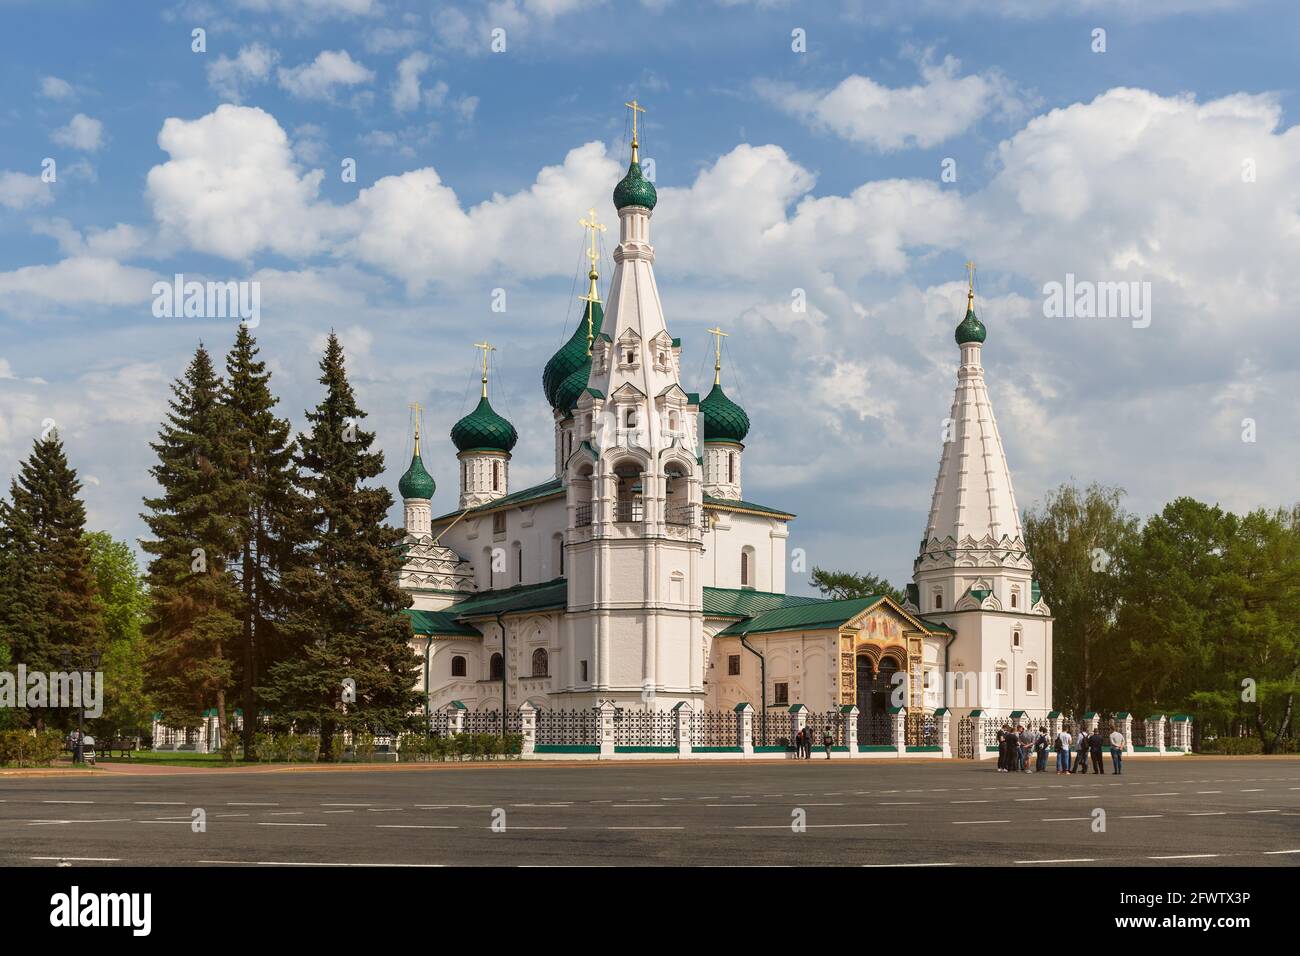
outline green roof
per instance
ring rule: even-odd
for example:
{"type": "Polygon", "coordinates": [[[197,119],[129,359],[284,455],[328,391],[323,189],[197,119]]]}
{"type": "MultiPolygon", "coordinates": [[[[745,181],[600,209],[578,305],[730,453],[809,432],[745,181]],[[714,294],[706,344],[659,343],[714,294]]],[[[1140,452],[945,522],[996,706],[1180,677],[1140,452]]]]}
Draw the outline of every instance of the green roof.
{"type": "MultiPolygon", "coordinates": [[[[562,493],[562,481],[556,478],[474,507],[464,513],[468,515],[504,508],[521,505],[533,500],[562,493]]],[[[463,512],[453,511],[436,518],[431,522],[435,524],[458,517],[463,512]]]]}
{"type": "Polygon", "coordinates": [[[554,395],[555,402],[553,407],[557,410],[566,413],[572,412],[580,396],[587,387],[592,367],[591,356],[584,354],[583,362],[557,385],[554,395]]]}
{"type": "Polygon", "coordinates": [[[746,436],[751,424],[746,413],[741,407],[726,396],[720,384],[715,383],[712,389],[699,404],[703,417],[703,441],[727,441],[742,442],[746,436]]]}
{"type": "Polygon", "coordinates": [[[705,616],[746,618],[777,608],[817,603],[825,603],[825,599],[811,596],[789,595],[745,589],[717,588],[705,586],[703,590],[703,612],[705,616]]]}
{"type": "Polygon", "coordinates": [[[630,164],[627,174],[616,186],[613,192],[613,201],[616,209],[632,206],[640,206],[653,210],[657,201],[657,194],[654,184],[643,176],[639,163],[634,161],[630,164]]]}
{"type": "Polygon", "coordinates": [[[567,603],[567,582],[563,577],[544,583],[483,591],[452,607],[447,610],[460,619],[472,616],[488,616],[504,613],[539,610],[565,607],[567,603]]]}
{"type": "Polygon", "coordinates": [[[719,636],[803,629],[820,629],[838,627],[881,600],[881,596],[871,596],[866,598],[829,601],[815,601],[810,603],[776,608],[756,615],[749,619],[738,621],[719,632],[719,636]]]}
{"type": "Polygon", "coordinates": [[[557,392],[564,381],[588,361],[588,310],[590,310],[590,329],[599,330],[603,324],[603,310],[600,303],[590,303],[583,309],[573,333],[547,363],[543,372],[543,387],[547,400],[553,408],[558,408],[557,392]]]}
{"type": "Polygon", "coordinates": [[[982,344],[986,338],[986,331],[985,327],[976,316],[973,308],[969,307],[965,317],[955,330],[955,339],[957,344],[961,345],[973,342],[982,344]]]}
{"type": "Polygon", "coordinates": [[[436,486],[433,478],[429,475],[422,462],[420,454],[414,454],[408,469],[401,478],[398,485],[400,495],[404,499],[428,499],[432,498],[436,486]]]}
{"type": "Polygon", "coordinates": [[[787,518],[794,518],[794,514],[783,509],[778,509],[739,499],[732,499],[718,498],[705,495],[703,499],[703,505],[732,510],[760,512],[787,518]]]}
{"type": "Polygon", "coordinates": [[[513,426],[493,409],[485,394],[474,410],[453,425],[450,435],[458,451],[487,450],[509,452],[516,444],[518,436],[513,426]]]}
{"type": "Polygon", "coordinates": [[[406,609],[405,613],[411,618],[412,628],[417,635],[428,636],[482,636],[478,630],[456,620],[456,612],[452,610],[431,611],[406,609]]]}
{"type": "Polygon", "coordinates": [[[930,632],[944,632],[952,634],[957,634],[956,630],[944,623],[927,618],[918,616],[917,619],[923,623],[930,632]]]}

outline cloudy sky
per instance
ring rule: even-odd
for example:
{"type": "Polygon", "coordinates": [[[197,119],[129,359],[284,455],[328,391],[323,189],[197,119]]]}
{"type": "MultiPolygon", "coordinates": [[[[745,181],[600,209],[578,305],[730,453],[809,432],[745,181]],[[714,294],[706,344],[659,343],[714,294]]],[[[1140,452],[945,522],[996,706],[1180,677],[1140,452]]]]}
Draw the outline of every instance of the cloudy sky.
{"type": "Polygon", "coordinates": [[[627,98],[647,105],[642,156],[653,160],[660,199],[651,228],[668,328],[683,339],[687,389],[708,390],[711,325],[728,329],[725,384],[754,421],[746,451],[745,497],[798,513],[790,542],[814,564],[874,571],[905,582],[924,526],[959,356],[951,334],[964,304],[966,259],[975,260],[989,385],[1022,509],[1065,480],[1119,484],[1140,514],[1187,494],[1240,510],[1295,501],[1300,309],[1300,136],[1295,132],[1297,12],[1291,4],[1217,0],[873,0],[842,4],[683,0],[501,0],[457,6],[388,0],[240,0],[147,4],[0,2],[0,477],[6,480],[48,421],[56,422],[85,481],[90,525],[135,540],[154,436],[174,380],[200,340],[223,355],[235,333],[231,319],[155,318],[152,283],[168,276],[261,283],[259,340],[286,413],[298,428],[318,395],[316,363],[326,330],[339,330],[361,400],[386,454],[393,487],[410,453],[408,402],[426,406],[425,460],[438,483],[435,510],[454,508],[456,464],[446,431],[476,398],[475,341],[496,342],[494,404],[516,424],[515,488],[550,477],[553,442],[540,369],[574,324],[584,211],[615,223],[610,192],[627,162],[627,98]],[[1074,281],[1150,283],[1150,324],[1124,317],[1046,317],[1044,285],[1074,281]]]}

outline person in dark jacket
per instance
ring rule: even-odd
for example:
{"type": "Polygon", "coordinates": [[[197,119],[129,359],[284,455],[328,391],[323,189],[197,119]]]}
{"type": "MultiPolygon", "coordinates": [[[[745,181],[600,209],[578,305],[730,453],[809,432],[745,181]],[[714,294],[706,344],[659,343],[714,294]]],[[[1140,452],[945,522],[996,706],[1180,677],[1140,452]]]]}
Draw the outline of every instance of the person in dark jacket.
{"type": "Polygon", "coordinates": [[[1088,740],[1088,745],[1094,774],[1105,774],[1102,758],[1102,752],[1104,744],[1104,740],[1099,726],[1094,728],[1088,740]]]}

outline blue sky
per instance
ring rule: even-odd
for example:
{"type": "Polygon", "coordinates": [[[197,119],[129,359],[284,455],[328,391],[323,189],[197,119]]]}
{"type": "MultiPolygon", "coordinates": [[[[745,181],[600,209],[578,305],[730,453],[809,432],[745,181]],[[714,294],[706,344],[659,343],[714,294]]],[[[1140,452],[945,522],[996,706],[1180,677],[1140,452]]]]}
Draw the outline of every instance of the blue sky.
{"type": "Polygon", "coordinates": [[[814,564],[876,571],[905,582],[925,520],[958,358],[950,335],[964,303],[962,262],[976,260],[989,384],[1022,509],[1066,479],[1120,484],[1142,514],[1183,493],[1241,509],[1290,503],[1298,447],[1294,318],[1300,175],[1294,117],[1297,13],[1285,2],[882,2],[851,4],[557,0],[435,5],[376,0],[247,0],[143,4],[0,2],[0,446],[0,473],[10,474],[48,418],[57,422],[84,477],[91,525],[134,540],[154,435],[169,389],[199,340],[223,354],[234,332],[226,319],[154,319],[149,288],[154,278],[257,279],[263,287],[259,341],[294,426],[317,397],[315,363],[324,332],[338,328],[395,484],[409,454],[407,402],[427,406],[425,460],[440,485],[435,510],[454,506],[455,460],[445,432],[474,399],[474,341],[497,342],[494,401],[520,429],[515,485],[549,478],[552,440],[539,371],[577,314],[572,294],[586,208],[614,223],[609,193],[627,157],[627,97],[648,106],[643,155],[653,158],[661,198],[654,222],[658,279],[670,329],[683,338],[687,389],[708,388],[708,326],[730,329],[725,383],[754,420],[746,457],[746,497],[799,513],[791,541],[814,564]],[[1064,277],[1152,283],[1152,323],[1044,317],[1041,288],[1064,277]],[[206,53],[191,52],[192,28],[206,29],[206,53]],[[57,182],[39,181],[44,158],[57,161],[57,182]],[[489,309],[496,288],[507,290],[507,312],[489,309]],[[791,311],[793,289],[805,290],[808,312],[791,311]],[[345,158],[357,161],[355,184],[338,175],[345,158]],[[806,31],[806,53],[791,50],[793,29],[806,31]],[[1106,52],[1092,51],[1094,28],[1105,29],[1106,52]],[[955,160],[956,182],[940,179],[944,159],[955,160]],[[505,29],[505,52],[489,48],[496,28],[505,29]]]}

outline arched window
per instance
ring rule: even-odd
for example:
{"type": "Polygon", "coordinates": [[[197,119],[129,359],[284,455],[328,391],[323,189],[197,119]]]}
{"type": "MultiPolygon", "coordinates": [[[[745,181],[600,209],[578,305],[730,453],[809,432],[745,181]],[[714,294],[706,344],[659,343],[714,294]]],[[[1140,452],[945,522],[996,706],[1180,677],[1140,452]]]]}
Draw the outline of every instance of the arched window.
{"type": "Polygon", "coordinates": [[[538,648],[533,652],[532,659],[532,677],[544,677],[549,675],[549,665],[548,652],[542,648],[538,648]]]}
{"type": "Polygon", "coordinates": [[[1007,682],[1006,678],[1007,672],[1007,667],[1005,661],[998,661],[995,665],[995,691],[999,693],[1005,693],[1007,690],[1007,682]]]}
{"type": "Polygon", "coordinates": [[[496,491],[500,490],[501,480],[501,464],[499,460],[493,460],[493,490],[496,491]]]}
{"type": "Polygon", "coordinates": [[[502,655],[499,653],[494,653],[490,659],[490,667],[489,680],[496,681],[502,681],[504,678],[504,667],[502,655]]]}
{"type": "Polygon", "coordinates": [[[688,477],[685,469],[679,462],[670,462],[665,469],[665,519],[668,524],[689,525],[692,517],[689,500],[688,477]]]}
{"type": "Polygon", "coordinates": [[[734,452],[727,452],[727,481],[730,485],[735,483],[735,471],[736,457],[734,452]]]}
{"type": "Polygon", "coordinates": [[[626,427],[629,429],[635,428],[637,423],[637,414],[635,408],[629,408],[626,410],[625,421],[626,427]]]}
{"type": "Polygon", "coordinates": [[[1038,667],[1036,662],[1030,662],[1027,667],[1026,674],[1026,692],[1032,694],[1038,693],[1038,667]]]}
{"type": "Polygon", "coordinates": [[[1010,594],[1010,606],[1013,610],[1019,607],[1019,600],[1020,590],[1018,586],[1012,586],[1010,594]]]}
{"type": "Polygon", "coordinates": [[[1012,636],[1012,646],[1019,648],[1022,644],[1022,633],[1021,629],[1017,627],[1018,628],[1013,629],[1012,636]]]}
{"type": "Polygon", "coordinates": [[[513,545],[514,556],[514,560],[516,575],[516,583],[521,584],[523,580],[523,561],[522,546],[517,542],[513,545]]]}
{"type": "Polygon", "coordinates": [[[942,609],[943,603],[942,592],[936,589],[933,593],[934,609],[942,609]]]}
{"type": "Polygon", "coordinates": [[[451,661],[451,677],[465,677],[467,672],[465,656],[454,656],[451,661]]]}
{"type": "Polygon", "coordinates": [[[754,557],[752,548],[747,547],[742,550],[740,558],[740,575],[742,587],[753,587],[753,568],[754,557]]]}

